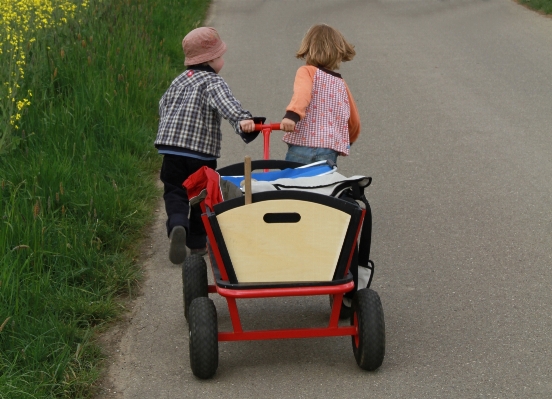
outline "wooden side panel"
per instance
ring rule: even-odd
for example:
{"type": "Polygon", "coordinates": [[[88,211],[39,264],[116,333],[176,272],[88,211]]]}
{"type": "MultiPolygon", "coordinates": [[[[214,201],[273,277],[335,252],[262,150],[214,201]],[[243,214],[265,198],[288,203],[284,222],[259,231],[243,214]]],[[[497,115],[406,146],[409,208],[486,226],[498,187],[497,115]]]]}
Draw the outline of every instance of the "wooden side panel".
{"type": "Polygon", "coordinates": [[[254,282],[332,281],[332,279],[350,219],[350,215],[336,209],[316,203],[296,200],[269,200],[238,207],[217,216],[217,218],[239,283],[254,282]],[[278,215],[278,214],[300,214],[299,222],[275,223],[268,223],[263,219],[266,214],[278,215]]]}

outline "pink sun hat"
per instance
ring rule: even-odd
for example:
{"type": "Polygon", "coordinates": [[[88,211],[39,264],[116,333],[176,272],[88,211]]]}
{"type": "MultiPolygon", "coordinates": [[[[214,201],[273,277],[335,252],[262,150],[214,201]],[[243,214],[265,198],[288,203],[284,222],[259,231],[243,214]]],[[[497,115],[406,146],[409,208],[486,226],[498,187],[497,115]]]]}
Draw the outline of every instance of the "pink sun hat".
{"type": "Polygon", "coordinates": [[[182,45],[185,57],[184,65],[195,65],[207,62],[215,59],[221,56],[226,52],[227,48],[226,44],[221,39],[217,31],[211,27],[200,27],[189,32],[184,38],[182,42],[182,45]]]}

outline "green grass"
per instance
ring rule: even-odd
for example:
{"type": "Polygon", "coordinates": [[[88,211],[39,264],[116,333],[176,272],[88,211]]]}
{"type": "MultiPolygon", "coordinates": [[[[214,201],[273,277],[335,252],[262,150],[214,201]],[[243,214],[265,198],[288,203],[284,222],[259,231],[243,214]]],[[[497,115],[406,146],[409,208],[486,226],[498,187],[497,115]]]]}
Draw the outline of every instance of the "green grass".
{"type": "Polygon", "coordinates": [[[153,214],[152,209],[161,194],[155,185],[160,159],[153,146],[157,125],[158,100],[170,83],[182,69],[181,39],[202,21],[209,2],[204,0],[93,0],[80,22],[71,21],[63,27],[45,32],[28,49],[25,85],[33,91],[32,103],[23,116],[15,148],[0,158],[0,398],[84,398],[90,396],[101,368],[102,352],[93,339],[100,329],[122,313],[120,298],[127,297],[141,276],[136,260],[139,241],[153,214]]]}
{"type": "Polygon", "coordinates": [[[519,3],[525,5],[530,8],[532,9],[540,12],[547,15],[552,14],[552,0],[518,0],[519,3]]]}

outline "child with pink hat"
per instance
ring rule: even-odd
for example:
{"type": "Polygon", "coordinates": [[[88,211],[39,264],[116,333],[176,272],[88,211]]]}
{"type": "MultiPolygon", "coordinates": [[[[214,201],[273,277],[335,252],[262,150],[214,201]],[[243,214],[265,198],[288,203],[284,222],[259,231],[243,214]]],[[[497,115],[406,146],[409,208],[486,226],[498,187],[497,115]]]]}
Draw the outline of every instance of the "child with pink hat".
{"type": "Polygon", "coordinates": [[[189,32],[182,41],[186,70],[174,80],[159,102],[159,112],[160,118],[157,136],[154,145],[163,157],[160,178],[164,185],[164,200],[168,218],[166,225],[170,241],[169,258],[172,263],[179,264],[183,262],[187,254],[186,247],[194,254],[204,255],[206,251],[206,237],[199,210],[194,207],[190,208],[188,196],[182,184],[189,176],[203,166],[216,169],[221,147],[221,119],[226,119],[247,144],[255,138],[259,133],[249,134],[254,131],[254,121],[251,113],[243,108],[240,103],[233,95],[228,85],[218,74],[224,65],[223,56],[227,48],[216,30],[211,27],[200,27],[189,32]]]}

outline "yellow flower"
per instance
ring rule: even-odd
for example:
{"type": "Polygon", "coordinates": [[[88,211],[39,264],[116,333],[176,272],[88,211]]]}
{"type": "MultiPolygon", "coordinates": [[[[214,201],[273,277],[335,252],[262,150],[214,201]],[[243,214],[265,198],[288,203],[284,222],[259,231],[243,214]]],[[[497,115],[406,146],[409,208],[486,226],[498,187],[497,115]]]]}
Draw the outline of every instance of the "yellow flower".
{"type": "MultiPolygon", "coordinates": [[[[10,124],[15,130],[19,127],[16,122],[21,119],[21,111],[32,104],[29,100],[19,95],[19,89],[25,77],[26,59],[26,52],[31,48],[31,44],[36,42],[36,35],[38,31],[52,28],[65,24],[71,19],[75,18],[78,8],[84,9],[88,8],[88,0],[0,0],[0,64],[2,68],[0,72],[0,109],[7,109],[10,124]]],[[[0,131],[0,138],[8,131],[0,131]]],[[[30,89],[27,97],[33,96],[30,89]]]]}

